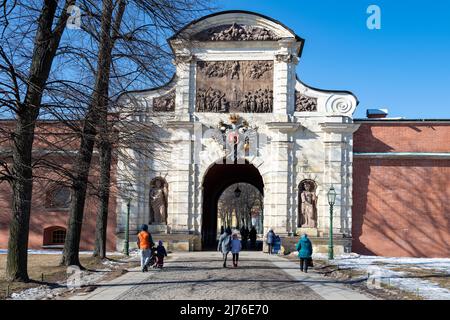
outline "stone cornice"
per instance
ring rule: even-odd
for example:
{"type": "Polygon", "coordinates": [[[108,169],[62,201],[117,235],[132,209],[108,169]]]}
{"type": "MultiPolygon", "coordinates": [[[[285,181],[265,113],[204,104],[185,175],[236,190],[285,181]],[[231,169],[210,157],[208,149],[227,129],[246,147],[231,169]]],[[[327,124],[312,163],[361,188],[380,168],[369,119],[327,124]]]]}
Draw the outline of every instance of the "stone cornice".
{"type": "Polygon", "coordinates": [[[296,131],[299,127],[300,129],[301,125],[300,123],[286,122],[269,122],[265,124],[267,125],[267,127],[272,130],[278,130],[284,132],[291,132],[296,131]]]}
{"type": "Polygon", "coordinates": [[[327,122],[323,123],[319,123],[321,130],[327,133],[352,133],[356,131],[360,126],[360,124],[350,123],[330,122],[327,122]]]}
{"type": "Polygon", "coordinates": [[[178,121],[174,120],[172,121],[168,121],[167,124],[168,127],[173,128],[191,129],[193,129],[195,124],[194,122],[188,121],[178,121]]]}

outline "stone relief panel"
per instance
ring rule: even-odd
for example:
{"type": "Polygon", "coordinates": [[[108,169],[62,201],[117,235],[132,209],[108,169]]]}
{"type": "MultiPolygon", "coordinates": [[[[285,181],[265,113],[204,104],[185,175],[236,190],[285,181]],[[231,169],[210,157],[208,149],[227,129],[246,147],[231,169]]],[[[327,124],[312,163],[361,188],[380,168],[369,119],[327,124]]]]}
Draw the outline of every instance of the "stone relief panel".
{"type": "Polygon", "coordinates": [[[153,110],[156,112],[167,112],[174,111],[175,109],[175,90],[172,90],[172,91],[163,96],[159,97],[153,99],[153,110]]]}
{"type": "Polygon", "coordinates": [[[271,113],[273,109],[273,61],[197,61],[196,96],[196,112],[236,112],[271,113]]]}
{"type": "Polygon", "coordinates": [[[275,33],[271,31],[261,27],[241,25],[234,23],[231,25],[223,25],[205,30],[200,32],[193,36],[192,40],[205,41],[276,41],[281,39],[275,33]]]}
{"type": "Polygon", "coordinates": [[[308,97],[304,95],[303,96],[300,92],[296,91],[295,94],[295,111],[303,112],[316,111],[317,111],[317,100],[316,98],[308,97]]]}

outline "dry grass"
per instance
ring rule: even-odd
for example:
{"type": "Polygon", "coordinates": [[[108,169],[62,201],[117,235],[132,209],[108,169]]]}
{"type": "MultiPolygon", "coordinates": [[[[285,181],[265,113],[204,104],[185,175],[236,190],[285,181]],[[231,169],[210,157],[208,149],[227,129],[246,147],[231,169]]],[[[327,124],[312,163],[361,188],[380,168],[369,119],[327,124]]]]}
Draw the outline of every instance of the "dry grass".
{"type": "MultiPolygon", "coordinates": [[[[2,254],[0,257],[0,299],[5,299],[8,293],[19,292],[26,289],[39,286],[43,284],[52,285],[67,279],[66,271],[66,267],[62,266],[58,266],[62,255],[56,254],[33,254],[28,256],[28,274],[31,281],[27,283],[17,282],[7,282],[5,276],[7,255],[2,254]]],[[[89,255],[80,255],[80,263],[88,270],[105,269],[110,267],[104,265],[101,261],[89,255]]],[[[111,273],[108,277],[113,277],[121,275],[123,270],[135,266],[137,262],[126,262],[120,261],[120,263],[111,273]]],[[[123,256],[108,256],[108,260],[118,262],[125,257],[123,256]]]]}

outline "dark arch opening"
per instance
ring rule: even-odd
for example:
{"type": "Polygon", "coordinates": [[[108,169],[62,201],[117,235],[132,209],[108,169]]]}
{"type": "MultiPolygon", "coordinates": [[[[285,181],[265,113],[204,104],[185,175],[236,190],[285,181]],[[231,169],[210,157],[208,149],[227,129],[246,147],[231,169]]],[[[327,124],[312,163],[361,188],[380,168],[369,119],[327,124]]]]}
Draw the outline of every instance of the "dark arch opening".
{"type": "Polygon", "coordinates": [[[246,161],[246,164],[215,164],[209,168],[204,178],[202,186],[203,190],[202,230],[202,249],[215,249],[217,238],[217,207],[219,198],[225,189],[231,185],[237,183],[248,183],[254,186],[264,195],[264,185],[262,177],[256,167],[246,161]]]}

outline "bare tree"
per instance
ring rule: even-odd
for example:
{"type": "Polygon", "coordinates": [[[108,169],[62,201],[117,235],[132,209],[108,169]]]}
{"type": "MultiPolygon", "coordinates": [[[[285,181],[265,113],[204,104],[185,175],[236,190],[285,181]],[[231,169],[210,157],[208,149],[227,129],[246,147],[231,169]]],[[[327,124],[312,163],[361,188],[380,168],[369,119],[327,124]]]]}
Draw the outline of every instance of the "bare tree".
{"type": "Polygon", "coordinates": [[[252,185],[247,183],[238,183],[230,186],[223,192],[219,199],[218,206],[218,216],[222,221],[222,225],[231,227],[232,216],[233,212],[236,214],[237,224],[235,227],[246,226],[251,226],[251,214],[253,209],[262,210],[263,197],[260,191],[252,185]],[[237,187],[239,187],[240,193],[239,197],[236,196],[235,191],[237,187]]]}
{"type": "MultiPolygon", "coordinates": [[[[74,4],[76,0],[66,0],[60,9],[57,0],[45,0],[39,12],[35,15],[36,11],[30,9],[28,4],[17,1],[2,1],[3,15],[1,21],[4,27],[1,36],[0,59],[0,102],[16,119],[16,125],[12,137],[12,168],[8,172],[8,180],[11,184],[13,195],[7,261],[7,276],[8,280],[28,281],[27,264],[28,235],[32,193],[32,148],[36,121],[39,115],[42,100],[49,76],[69,15],[67,11],[68,7],[74,4]],[[35,28],[34,41],[28,37],[28,33],[21,33],[18,40],[18,25],[30,20],[30,16],[32,22],[28,28],[35,28]],[[33,50],[28,59],[20,59],[22,47],[32,43],[33,50]]],[[[1,166],[7,166],[4,161],[1,166]]]]}
{"type": "MultiPolygon", "coordinates": [[[[87,107],[86,114],[81,132],[81,143],[74,167],[73,200],[71,205],[69,222],[62,263],[66,265],[80,265],[78,257],[79,245],[89,171],[94,147],[96,140],[100,150],[100,166],[101,172],[99,188],[100,204],[97,219],[95,255],[103,258],[106,253],[105,247],[109,197],[111,181],[110,174],[113,142],[117,145],[114,127],[128,128],[127,121],[120,116],[113,121],[108,116],[108,107],[114,99],[127,90],[135,89],[143,84],[160,84],[166,81],[173,70],[168,67],[171,55],[167,45],[162,43],[164,37],[178,30],[180,26],[189,21],[200,11],[202,1],[184,0],[144,0],[103,0],[102,8],[98,8],[90,1],[81,1],[81,7],[88,18],[82,28],[98,46],[98,55],[93,63],[92,58],[92,50],[72,50],[86,62],[86,66],[95,66],[96,79],[91,100],[87,107]],[[98,27],[98,17],[102,18],[98,27]]],[[[131,136],[134,144],[139,144],[143,136],[151,136],[143,131],[132,130],[131,136]]],[[[128,140],[123,138],[119,144],[128,140]]]]}

